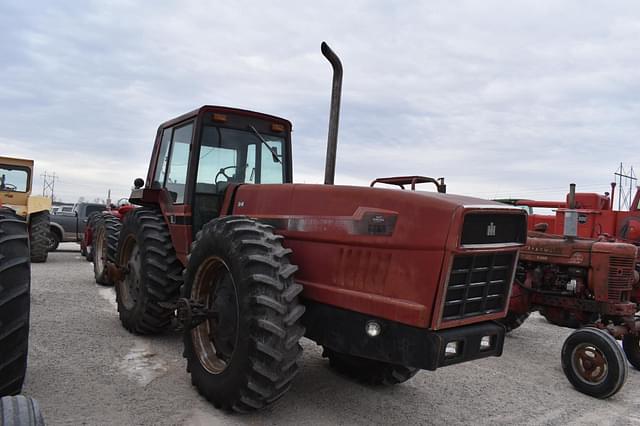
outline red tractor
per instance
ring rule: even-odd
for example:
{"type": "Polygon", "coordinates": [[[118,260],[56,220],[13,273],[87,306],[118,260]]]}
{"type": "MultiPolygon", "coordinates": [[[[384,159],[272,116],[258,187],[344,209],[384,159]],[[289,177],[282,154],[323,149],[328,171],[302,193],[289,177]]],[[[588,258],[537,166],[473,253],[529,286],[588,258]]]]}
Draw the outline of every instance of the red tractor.
{"type": "MultiPolygon", "coordinates": [[[[640,369],[640,323],[636,317],[636,303],[632,300],[634,289],[638,282],[638,274],[636,270],[637,247],[631,244],[616,241],[602,235],[597,238],[578,238],[581,210],[574,209],[578,197],[572,184],[567,208],[561,210],[563,235],[556,235],[535,231],[529,231],[527,245],[521,250],[519,262],[507,317],[503,321],[508,331],[518,327],[528,316],[531,311],[537,310],[550,322],[557,325],[579,329],[566,339],[562,352],[562,366],[569,380],[577,389],[587,394],[601,398],[606,398],[616,393],[622,386],[626,377],[627,365],[624,354],[614,339],[622,339],[624,351],[633,366],[640,369]]],[[[541,227],[539,223],[533,228],[541,230],[549,227],[548,223],[541,227]]],[[[530,226],[538,217],[530,215],[530,226]]],[[[557,220],[554,229],[559,229],[557,220]]]]}
{"type": "MultiPolygon", "coordinates": [[[[613,210],[614,200],[608,193],[603,194],[591,193],[575,193],[574,200],[578,217],[577,236],[583,238],[597,238],[601,236],[612,237],[619,241],[640,245],[640,188],[636,193],[628,211],[613,210]]],[[[528,221],[528,230],[535,230],[557,235],[564,235],[564,218],[569,206],[570,194],[567,194],[566,201],[546,201],[523,199],[511,200],[511,204],[533,208],[552,208],[556,210],[554,215],[544,214],[530,214],[528,221]]],[[[612,183],[612,195],[615,190],[615,183],[612,183]]]]}
{"type": "Polygon", "coordinates": [[[136,334],[158,333],[169,326],[176,311],[178,324],[184,329],[184,353],[194,386],[218,408],[243,412],[262,408],[284,395],[297,373],[303,335],[321,345],[333,368],[360,380],[376,384],[396,384],[410,379],[420,368],[429,370],[503,353],[504,327],[497,323],[506,313],[518,251],[526,240],[526,214],[521,209],[475,198],[443,194],[444,182],[420,177],[384,179],[380,182],[414,186],[421,181],[437,183],[439,193],[333,185],[342,69],[338,58],[323,42],[322,51],[334,67],[334,78],[325,185],[292,184],[291,122],[274,116],[234,108],[205,106],[159,125],[146,181],[137,178],[129,201],[139,207],[124,214],[113,258],[106,256],[108,276],[115,284],[119,314],[123,327],[136,334]]]}

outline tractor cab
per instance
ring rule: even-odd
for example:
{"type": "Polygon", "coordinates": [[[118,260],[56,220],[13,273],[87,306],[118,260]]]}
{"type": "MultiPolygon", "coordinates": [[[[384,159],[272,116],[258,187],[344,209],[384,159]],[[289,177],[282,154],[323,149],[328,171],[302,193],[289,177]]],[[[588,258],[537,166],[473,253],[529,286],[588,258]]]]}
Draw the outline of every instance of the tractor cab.
{"type": "Polygon", "coordinates": [[[25,215],[24,211],[31,191],[31,185],[33,165],[33,161],[4,157],[0,157],[0,204],[9,205],[17,211],[19,215],[25,215]]]}
{"type": "MultiPolygon", "coordinates": [[[[142,205],[158,201],[163,211],[167,213],[174,226],[191,225],[192,237],[207,222],[221,215],[222,202],[227,189],[243,184],[291,183],[292,179],[291,144],[291,123],[287,120],[273,116],[245,110],[214,106],[204,106],[196,110],[164,123],[158,129],[151,162],[144,189],[135,188],[130,201],[142,205]]],[[[173,227],[172,233],[181,230],[173,227]]]]}

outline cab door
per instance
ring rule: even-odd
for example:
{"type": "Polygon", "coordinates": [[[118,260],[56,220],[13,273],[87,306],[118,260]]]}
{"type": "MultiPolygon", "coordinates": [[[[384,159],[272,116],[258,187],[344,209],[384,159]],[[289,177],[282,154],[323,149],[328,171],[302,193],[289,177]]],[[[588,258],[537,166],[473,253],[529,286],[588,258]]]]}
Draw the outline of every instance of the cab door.
{"type": "Polygon", "coordinates": [[[153,184],[161,187],[160,206],[167,220],[173,243],[179,257],[185,258],[191,241],[191,209],[188,203],[188,178],[194,128],[194,119],[168,128],[163,129],[161,146],[153,184]]]}

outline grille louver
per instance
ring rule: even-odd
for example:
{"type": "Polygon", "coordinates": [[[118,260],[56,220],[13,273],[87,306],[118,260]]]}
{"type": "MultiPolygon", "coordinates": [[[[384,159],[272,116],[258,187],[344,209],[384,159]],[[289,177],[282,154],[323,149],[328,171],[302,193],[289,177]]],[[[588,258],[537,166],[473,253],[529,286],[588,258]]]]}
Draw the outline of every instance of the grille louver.
{"type": "Polygon", "coordinates": [[[447,286],[442,319],[446,321],[465,319],[474,316],[485,315],[502,311],[508,302],[509,293],[516,252],[491,253],[455,255],[447,286]]]}

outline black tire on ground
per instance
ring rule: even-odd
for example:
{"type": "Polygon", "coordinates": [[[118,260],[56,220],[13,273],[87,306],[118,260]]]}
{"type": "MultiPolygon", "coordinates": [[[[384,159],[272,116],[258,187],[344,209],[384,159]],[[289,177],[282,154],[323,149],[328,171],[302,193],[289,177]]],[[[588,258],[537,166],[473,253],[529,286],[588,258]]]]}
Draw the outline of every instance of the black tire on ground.
{"type": "Polygon", "coordinates": [[[95,239],[95,225],[96,220],[102,216],[103,212],[92,212],[87,219],[87,224],[85,230],[85,237],[87,232],[92,232],[91,241],[91,245],[87,246],[84,244],[85,238],[83,238],[83,242],[81,244],[81,250],[82,254],[89,262],[93,262],[94,258],[95,247],[93,242],[95,239]]]}
{"type": "Polygon", "coordinates": [[[46,262],[50,244],[49,234],[50,230],[50,216],[48,211],[42,211],[30,215],[29,220],[30,254],[31,258],[31,262],[35,263],[46,262]]]}
{"type": "Polygon", "coordinates": [[[0,396],[11,395],[20,393],[25,376],[27,361],[29,322],[30,298],[30,257],[28,233],[25,221],[18,217],[11,211],[7,209],[0,209],[0,396]]]}
{"type": "Polygon", "coordinates": [[[0,425],[23,426],[43,426],[45,425],[42,413],[40,409],[39,405],[35,399],[21,395],[16,396],[7,396],[0,399],[0,425]]]}
{"type": "Polygon", "coordinates": [[[128,271],[120,281],[116,283],[116,297],[120,319],[125,329],[137,334],[150,334],[162,332],[170,325],[174,310],[159,305],[162,303],[175,302],[179,296],[182,279],[183,266],[176,256],[171,240],[168,228],[161,213],[155,209],[141,208],[127,213],[123,220],[118,243],[117,264],[128,271]]]}
{"type": "Polygon", "coordinates": [[[507,333],[508,333],[520,327],[530,315],[529,313],[520,314],[512,311],[508,311],[507,315],[503,319],[496,320],[504,326],[507,333]]]}
{"type": "Polygon", "coordinates": [[[628,370],[627,363],[621,348],[613,337],[604,331],[591,327],[575,330],[565,341],[561,351],[562,368],[569,382],[579,391],[588,395],[603,399],[611,397],[621,389],[625,382],[628,370]]]}
{"type": "Polygon", "coordinates": [[[193,384],[203,396],[219,408],[232,411],[247,412],[260,409],[277,400],[286,393],[298,371],[297,361],[303,351],[299,343],[306,329],[299,322],[306,308],[299,303],[298,296],[303,287],[294,282],[293,275],[298,268],[289,261],[290,250],[282,247],[282,237],[273,233],[273,228],[245,217],[230,216],[211,221],[199,232],[193,245],[185,276],[184,296],[217,313],[217,317],[205,321],[184,333],[185,356],[193,384]]]}
{"type": "Polygon", "coordinates": [[[595,314],[592,316],[592,320],[588,321],[584,323],[577,319],[574,313],[569,311],[564,311],[563,313],[564,317],[559,319],[546,315],[544,309],[540,309],[540,313],[549,323],[557,326],[570,328],[574,329],[578,329],[583,327],[588,324],[591,324],[597,320],[597,315],[595,314]]]}
{"type": "Polygon", "coordinates": [[[622,338],[622,343],[624,351],[629,362],[636,369],[640,370],[640,336],[631,334],[627,334],[622,338]]]}
{"type": "Polygon", "coordinates": [[[366,384],[373,385],[393,385],[403,383],[410,379],[418,373],[419,369],[355,356],[334,351],[328,348],[324,348],[323,355],[328,358],[330,367],[340,374],[366,384]]]}
{"type": "Polygon", "coordinates": [[[92,244],[94,256],[93,263],[95,280],[98,284],[105,285],[113,285],[114,283],[110,281],[107,272],[107,263],[117,263],[118,243],[122,222],[116,217],[109,213],[102,213],[99,217],[95,217],[93,221],[92,244]]]}
{"type": "Polygon", "coordinates": [[[48,232],[47,236],[48,240],[47,251],[50,252],[56,251],[60,243],[61,239],[61,238],[57,231],[52,228],[48,232]]]}

